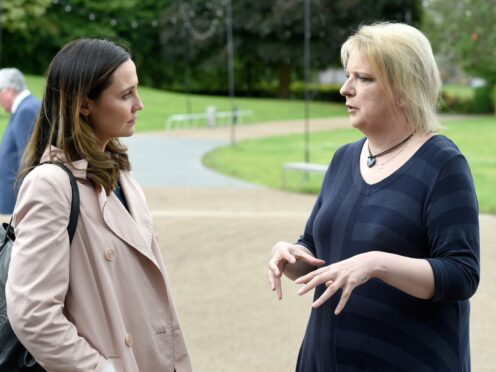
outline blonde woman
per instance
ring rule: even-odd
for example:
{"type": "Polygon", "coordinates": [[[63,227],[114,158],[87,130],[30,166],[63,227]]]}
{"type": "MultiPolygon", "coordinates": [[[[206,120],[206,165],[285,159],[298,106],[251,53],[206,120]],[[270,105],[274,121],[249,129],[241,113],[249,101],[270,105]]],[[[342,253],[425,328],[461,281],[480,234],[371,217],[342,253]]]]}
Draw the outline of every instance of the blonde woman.
{"type": "Polygon", "coordinates": [[[302,372],[363,371],[470,371],[469,322],[469,299],[476,291],[479,281],[479,241],[478,208],[474,187],[467,161],[453,142],[443,135],[436,135],[439,125],[435,110],[441,87],[439,72],[428,40],[419,30],[404,24],[381,23],[362,27],[342,45],[341,54],[347,78],[340,92],[345,97],[351,125],[366,136],[354,143],[343,146],[335,154],[327,172],[318,198],[302,235],[296,244],[281,242],[274,245],[269,263],[269,279],[272,288],[281,299],[281,274],[303,285],[298,294],[314,291],[313,307],[298,358],[296,370],[302,372]]]}

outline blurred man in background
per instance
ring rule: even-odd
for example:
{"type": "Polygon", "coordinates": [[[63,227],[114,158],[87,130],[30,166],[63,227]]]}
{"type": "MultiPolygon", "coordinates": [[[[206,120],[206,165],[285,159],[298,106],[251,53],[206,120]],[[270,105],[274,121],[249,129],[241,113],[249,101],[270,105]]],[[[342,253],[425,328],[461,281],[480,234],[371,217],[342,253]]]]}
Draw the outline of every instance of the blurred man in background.
{"type": "Polygon", "coordinates": [[[0,214],[12,214],[16,199],[15,182],[21,158],[28,140],[32,132],[40,107],[40,101],[30,93],[26,86],[23,74],[17,68],[4,68],[0,70],[0,105],[11,115],[0,145],[0,214]]]}

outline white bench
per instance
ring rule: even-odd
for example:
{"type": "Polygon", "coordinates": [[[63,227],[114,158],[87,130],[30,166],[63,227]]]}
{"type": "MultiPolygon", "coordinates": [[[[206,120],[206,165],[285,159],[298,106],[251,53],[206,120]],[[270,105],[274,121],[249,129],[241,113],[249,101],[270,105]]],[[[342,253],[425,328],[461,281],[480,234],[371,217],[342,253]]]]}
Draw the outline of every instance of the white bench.
{"type": "Polygon", "coordinates": [[[288,171],[296,171],[305,172],[306,174],[311,173],[325,173],[329,167],[327,165],[299,162],[294,162],[290,163],[283,163],[283,185],[286,189],[287,175],[286,175],[288,171]]]}
{"type": "Polygon", "coordinates": [[[243,124],[243,117],[253,115],[253,111],[249,110],[224,111],[220,112],[213,110],[208,110],[204,113],[180,114],[170,115],[165,122],[165,129],[168,130],[178,127],[183,127],[187,126],[194,127],[198,126],[199,121],[205,121],[209,127],[213,127],[217,125],[224,125],[228,124],[235,113],[237,120],[237,124],[243,124]]]}

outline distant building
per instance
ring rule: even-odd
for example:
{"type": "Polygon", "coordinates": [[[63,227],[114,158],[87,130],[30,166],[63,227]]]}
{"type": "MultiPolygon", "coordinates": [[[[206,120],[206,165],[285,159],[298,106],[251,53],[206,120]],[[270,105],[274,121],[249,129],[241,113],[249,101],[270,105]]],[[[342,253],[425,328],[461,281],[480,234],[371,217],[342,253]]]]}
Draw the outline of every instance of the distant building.
{"type": "Polygon", "coordinates": [[[346,80],[346,76],[344,70],[341,68],[329,68],[327,69],[322,71],[318,73],[318,82],[321,84],[343,84],[346,80]]]}

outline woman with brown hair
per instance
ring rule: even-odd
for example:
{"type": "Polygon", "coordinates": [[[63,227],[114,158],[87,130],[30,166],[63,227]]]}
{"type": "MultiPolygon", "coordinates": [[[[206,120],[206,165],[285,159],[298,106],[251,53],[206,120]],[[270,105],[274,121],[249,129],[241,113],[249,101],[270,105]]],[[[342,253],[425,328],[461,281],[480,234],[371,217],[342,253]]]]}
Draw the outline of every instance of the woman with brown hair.
{"type": "Polygon", "coordinates": [[[22,183],[14,213],[16,239],[13,249],[7,285],[8,316],[15,333],[39,364],[49,371],[191,371],[191,365],[177,316],[161,253],[143,192],[130,173],[131,166],[125,148],[117,138],[131,136],[134,131],[138,112],[144,108],[137,91],[138,81],[135,66],[127,51],[109,40],[79,39],[68,44],[55,56],[48,69],[41,112],[24,156],[21,171],[22,183]],[[71,245],[67,232],[71,199],[71,188],[66,174],[56,165],[38,165],[47,161],[59,161],[69,167],[77,180],[80,196],[80,210],[76,233],[71,245]]]}

